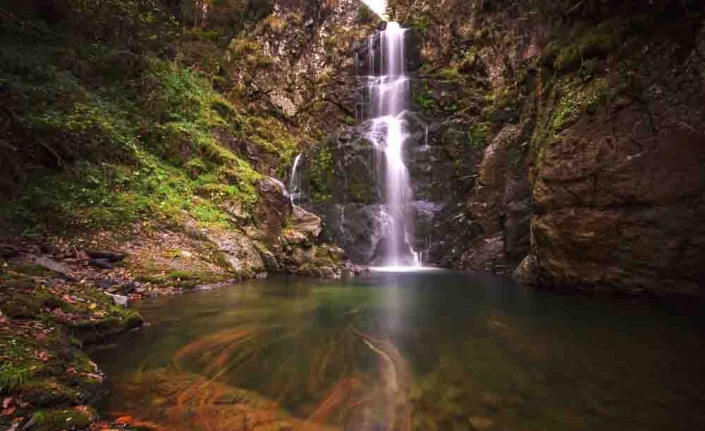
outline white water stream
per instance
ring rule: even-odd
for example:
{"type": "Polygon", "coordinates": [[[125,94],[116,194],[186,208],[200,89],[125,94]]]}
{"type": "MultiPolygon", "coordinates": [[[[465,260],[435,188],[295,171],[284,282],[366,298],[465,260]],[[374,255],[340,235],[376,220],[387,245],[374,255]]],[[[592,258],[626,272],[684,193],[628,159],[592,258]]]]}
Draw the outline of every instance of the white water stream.
{"type": "Polygon", "coordinates": [[[384,175],[387,217],[389,221],[385,254],[384,265],[392,267],[419,266],[421,263],[419,257],[414,255],[408,244],[405,216],[405,208],[411,197],[408,172],[403,159],[404,144],[406,139],[404,128],[404,117],[409,90],[409,82],[405,72],[405,30],[397,22],[388,22],[385,30],[380,33],[380,54],[376,56],[374,39],[370,39],[370,75],[368,85],[372,107],[372,117],[369,139],[385,156],[385,171],[384,175]],[[378,57],[381,62],[379,66],[380,74],[375,76],[376,65],[374,60],[378,57]]]}
{"type": "Polygon", "coordinates": [[[290,199],[293,205],[296,205],[296,202],[300,200],[303,191],[302,189],[303,183],[301,174],[297,175],[298,171],[298,167],[301,160],[302,154],[296,156],[294,161],[290,178],[289,191],[290,199]]]}

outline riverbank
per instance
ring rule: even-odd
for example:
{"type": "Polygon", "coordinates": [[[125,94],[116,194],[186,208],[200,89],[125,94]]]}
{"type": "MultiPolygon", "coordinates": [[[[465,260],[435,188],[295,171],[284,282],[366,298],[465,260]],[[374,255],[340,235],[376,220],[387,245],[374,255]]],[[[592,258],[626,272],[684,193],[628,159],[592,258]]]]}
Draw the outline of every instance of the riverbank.
{"type": "MultiPolygon", "coordinates": [[[[172,295],[226,285],[247,279],[268,277],[267,271],[237,271],[213,243],[186,230],[157,229],[145,224],[137,224],[128,232],[98,232],[75,237],[13,238],[0,241],[0,400],[0,430],[38,430],[39,431],[101,429],[111,424],[101,423],[94,407],[104,394],[101,385],[105,376],[85,353],[84,348],[105,342],[122,333],[139,328],[143,323],[142,316],[127,307],[129,301],[143,298],[172,295]]],[[[348,275],[358,274],[364,269],[345,262],[335,266],[348,275]]]]}
{"type": "Polygon", "coordinates": [[[0,261],[0,382],[1,399],[0,429],[50,431],[63,429],[80,430],[98,426],[95,405],[103,394],[101,385],[105,376],[83,351],[85,346],[102,342],[120,333],[137,328],[143,324],[142,318],[138,313],[116,304],[113,298],[103,292],[81,272],[62,273],[66,265],[42,256],[35,256],[44,266],[24,259],[23,253],[0,261]],[[58,264],[53,271],[45,266],[58,264]]]}

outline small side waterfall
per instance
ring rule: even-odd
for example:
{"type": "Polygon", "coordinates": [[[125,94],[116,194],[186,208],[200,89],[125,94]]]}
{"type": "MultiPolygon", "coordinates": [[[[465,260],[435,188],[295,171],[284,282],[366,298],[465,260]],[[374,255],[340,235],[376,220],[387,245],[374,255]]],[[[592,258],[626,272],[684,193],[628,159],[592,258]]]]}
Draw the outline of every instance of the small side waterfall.
{"type": "Polygon", "coordinates": [[[397,22],[388,22],[385,30],[380,33],[380,60],[379,75],[375,76],[375,54],[372,39],[370,43],[370,76],[368,82],[370,96],[372,117],[369,138],[379,151],[383,152],[385,160],[385,170],[384,174],[387,216],[390,224],[387,236],[384,264],[388,266],[403,266],[420,264],[418,257],[414,256],[409,244],[406,226],[405,208],[411,197],[408,172],[403,159],[403,150],[406,137],[404,129],[404,117],[409,90],[409,83],[405,73],[405,31],[397,22]]]}
{"type": "Polygon", "coordinates": [[[300,201],[303,190],[303,176],[299,173],[298,168],[303,154],[298,154],[294,160],[291,173],[289,185],[289,193],[291,201],[293,205],[300,201]]]}

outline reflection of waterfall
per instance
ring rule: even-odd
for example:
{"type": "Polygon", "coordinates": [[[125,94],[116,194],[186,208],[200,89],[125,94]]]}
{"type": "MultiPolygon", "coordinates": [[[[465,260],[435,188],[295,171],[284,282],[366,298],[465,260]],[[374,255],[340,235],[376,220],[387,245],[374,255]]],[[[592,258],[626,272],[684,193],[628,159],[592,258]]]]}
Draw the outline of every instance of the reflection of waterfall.
{"type": "MultiPolygon", "coordinates": [[[[390,266],[401,266],[413,263],[407,236],[405,217],[405,206],[410,200],[409,176],[403,160],[403,146],[406,138],[403,119],[408,91],[408,80],[404,73],[405,60],[404,47],[405,29],[401,28],[398,23],[390,22],[380,36],[381,52],[380,76],[371,76],[368,83],[372,105],[373,116],[369,138],[379,150],[383,151],[385,158],[385,188],[387,212],[391,220],[388,231],[384,263],[390,266]]],[[[370,53],[371,58],[370,65],[371,75],[375,74],[374,53],[371,48],[370,53]]],[[[370,47],[374,46],[370,41],[370,47]]]]}
{"type": "Polygon", "coordinates": [[[302,178],[303,176],[298,172],[298,168],[300,160],[301,160],[302,154],[296,156],[294,161],[291,173],[289,187],[289,192],[291,201],[294,205],[300,200],[302,192],[302,187],[303,183],[302,178]]]}

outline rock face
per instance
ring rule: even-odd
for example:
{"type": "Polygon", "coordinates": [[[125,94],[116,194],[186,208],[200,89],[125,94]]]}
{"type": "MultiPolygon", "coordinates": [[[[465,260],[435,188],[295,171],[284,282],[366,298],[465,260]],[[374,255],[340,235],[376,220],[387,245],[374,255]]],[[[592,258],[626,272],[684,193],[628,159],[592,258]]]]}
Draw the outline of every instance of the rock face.
{"type": "Polygon", "coordinates": [[[492,142],[485,150],[473,195],[468,204],[468,209],[482,233],[474,242],[473,246],[461,256],[461,268],[473,270],[491,270],[502,271],[515,267],[529,251],[530,244],[529,237],[531,192],[522,157],[522,143],[526,137],[524,131],[525,126],[517,124],[508,124],[495,137],[492,142]]]}
{"type": "Polygon", "coordinates": [[[325,228],[324,235],[327,240],[338,244],[345,249],[347,254],[353,262],[362,263],[368,263],[374,260],[379,245],[383,237],[385,222],[381,204],[368,205],[357,203],[331,205],[323,204],[314,207],[320,210],[325,222],[325,228]]]}
{"type": "Polygon", "coordinates": [[[292,211],[292,205],[284,184],[274,178],[268,177],[260,180],[257,184],[257,190],[260,198],[255,212],[258,225],[266,242],[270,244],[276,243],[282,231],[282,227],[287,223],[292,211]]]}
{"type": "Polygon", "coordinates": [[[226,260],[233,270],[240,274],[248,274],[251,276],[261,273],[266,270],[264,261],[258,249],[252,241],[244,235],[237,232],[227,231],[209,231],[206,235],[209,240],[214,243],[223,254],[226,260]]]}
{"type": "MultiPolygon", "coordinates": [[[[705,61],[695,46],[684,63],[676,59],[676,45],[665,45],[654,58],[645,60],[640,78],[651,84],[638,95],[622,94],[613,104],[602,107],[593,114],[585,114],[564,130],[539,143],[541,155],[533,170],[533,189],[536,208],[531,222],[536,276],[541,283],[572,285],[594,288],[606,287],[667,293],[675,292],[702,296],[705,279],[703,247],[705,243],[705,145],[705,61]]],[[[698,41],[700,52],[705,48],[705,34],[701,30],[698,41]]]]}
{"type": "MultiPolygon", "coordinates": [[[[404,158],[411,180],[412,203],[406,207],[407,239],[412,249],[428,264],[467,269],[503,268],[509,264],[517,264],[528,252],[529,225],[528,220],[529,189],[523,156],[519,150],[525,127],[516,125],[502,132],[487,152],[484,148],[492,134],[502,130],[505,118],[496,124],[487,123],[481,106],[475,103],[458,113],[458,99],[474,100],[473,95],[487,88],[488,82],[481,72],[470,82],[421,70],[421,40],[412,30],[407,35],[407,70],[410,76],[411,95],[408,109],[404,115],[404,158]],[[478,254],[473,252],[498,235],[492,247],[478,254]],[[486,185],[477,179],[483,174],[486,185]]],[[[328,155],[333,162],[326,166],[315,166],[318,182],[328,185],[324,198],[315,201],[311,208],[323,216],[325,237],[342,246],[353,261],[368,264],[380,260],[388,222],[384,205],[384,156],[366,137],[369,132],[369,102],[364,83],[358,82],[356,97],[340,96],[339,100],[358,101],[355,108],[363,120],[356,126],[348,126],[309,155],[308,160],[325,160],[328,155]]],[[[370,41],[357,43],[357,74],[368,74],[371,48],[380,42],[375,34],[370,41]]],[[[381,63],[378,57],[373,64],[381,63]]]]}

